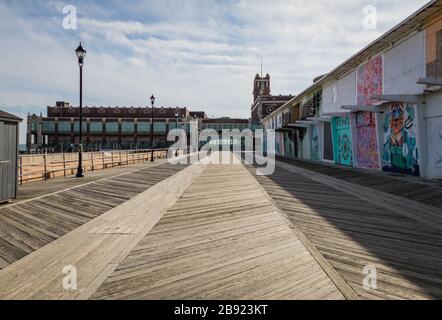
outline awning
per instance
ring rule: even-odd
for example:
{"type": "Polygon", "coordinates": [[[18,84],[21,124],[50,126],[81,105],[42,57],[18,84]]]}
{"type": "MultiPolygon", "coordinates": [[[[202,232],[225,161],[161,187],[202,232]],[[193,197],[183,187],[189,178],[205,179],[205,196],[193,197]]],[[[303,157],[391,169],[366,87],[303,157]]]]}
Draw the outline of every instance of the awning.
{"type": "Polygon", "coordinates": [[[419,78],[416,83],[419,84],[421,84],[433,86],[442,86],[442,78],[438,77],[429,77],[427,78],[419,78]]]}
{"type": "Polygon", "coordinates": [[[423,99],[422,95],[418,95],[400,94],[394,94],[392,95],[375,95],[371,96],[371,99],[376,100],[387,102],[403,102],[417,104],[421,103],[423,99]]]}
{"type": "Polygon", "coordinates": [[[322,116],[333,117],[346,117],[350,115],[350,112],[331,112],[329,113],[323,113],[322,116]]]}
{"type": "Polygon", "coordinates": [[[357,105],[345,105],[341,106],[341,109],[354,111],[371,112],[378,113],[382,111],[382,108],[379,106],[358,105],[357,105]]]}

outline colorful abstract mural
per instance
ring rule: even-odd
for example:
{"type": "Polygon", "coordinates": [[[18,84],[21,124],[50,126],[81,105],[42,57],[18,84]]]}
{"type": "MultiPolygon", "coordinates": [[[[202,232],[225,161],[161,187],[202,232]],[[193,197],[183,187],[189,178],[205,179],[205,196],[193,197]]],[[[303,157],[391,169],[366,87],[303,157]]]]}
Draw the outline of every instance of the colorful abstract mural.
{"type": "Polygon", "coordinates": [[[363,168],[380,169],[379,160],[378,145],[377,140],[375,118],[375,114],[370,112],[357,112],[356,117],[356,135],[357,143],[356,160],[358,166],[363,168]]]}
{"type": "Polygon", "coordinates": [[[381,55],[379,55],[369,60],[363,65],[359,67],[357,74],[357,105],[369,106],[373,105],[374,101],[371,98],[372,95],[381,95],[383,92],[383,85],[382,81],[383,77],[383,59],[381,55]]]}
{"type": "Polygon", "coordinates": [[[311,159],[314,160],[320,160],[319,151],[319,130],[317,125],[314,125],[312,128],[312,133],[311,140],[312,138],[311,145],[311,159]]]}
{"type": "Polygon", "coordinates": [[[352,143],[350,123],[350,117],[335,117],[332,121],[333,132],[334,150],[335,161],[337,164],[350,166],[353,164],[352,143]]]}
{"type": "Polygon", "coordinates": [[[383,129],[384,133],[383,162],[383,170],[388,171],[420,176],[420,170],[418,160],[419,156],[417,142],[417,132],[416,123],[415,106],[404,103],[394,103],[389,106],[385,112],[383,129]]]}

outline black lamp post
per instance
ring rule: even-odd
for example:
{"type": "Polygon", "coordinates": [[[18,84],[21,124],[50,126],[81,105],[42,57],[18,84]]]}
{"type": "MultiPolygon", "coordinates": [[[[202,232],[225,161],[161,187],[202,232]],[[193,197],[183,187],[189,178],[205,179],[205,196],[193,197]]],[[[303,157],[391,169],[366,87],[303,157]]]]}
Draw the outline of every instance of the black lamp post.
{"type": "Polygon", "coordinates": [[[153,94],[152,95],[150,98],[151,104],[151,162],[154,162],[154,158],[153,143],[153,133],[154,127],[153,129],[154,123],[154,108],[155,98],[153,94]]]}
{"type": "Polygon", "coordinates": [[[82,140],[82,72],[84,61],[84,59],[86,55],[86,51],[83,47],[82,48],[81,41],[78,47],[75,51],[78,59],[78,62],[80,70],[80,110],[79,131],[79,160],[77,172],[76,177],[84,177],[83,169],[82,164],[82,151],[83,147],[82,140]]]}
{"type": "MultiPolygon", "coordinates": [[[[176,118],[176,128],[178,131],[178,119],[179,115],[178,108],[175,114],[176,118]]],[[[178,152],[179,150],[177,147],[175,154],[176,158],[178,156],[178,152]]]]}

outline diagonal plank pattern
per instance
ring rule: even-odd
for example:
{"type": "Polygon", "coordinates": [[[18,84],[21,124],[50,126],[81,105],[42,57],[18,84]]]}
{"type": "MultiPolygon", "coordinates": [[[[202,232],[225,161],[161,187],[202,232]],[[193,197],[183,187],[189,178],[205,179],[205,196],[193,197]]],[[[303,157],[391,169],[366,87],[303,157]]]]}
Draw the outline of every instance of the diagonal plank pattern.
{"type": "Polygon", "coordinates": [[[442,182],[431,181],[403,175],[356,168],[339,166],[325,163],[295,159],[280,158],[280,160],[300,167],[342,180],[372,188],[376,190],[384,192],[433,206],[442,209],[442,182]]]}
{"type": "MultiPolygon", "coordinates": [[[[371,202],[362,200],[302,175],[284,169],[278,166],[274,175],[265,177],[257,176],[257,179],[282,211],[288,216],[289,220],[301,230],[334,268],[353,288],[363,299],[413,299],[442,298],[442,232],[426,224],[419,222],[371,202]],[[368,265],[377,267],[377,290],[367,290],[363,288],[364,275],[363,270],[368,265]]],[[[255,169],[248,167],[253,174],[255,169]]]]}
{"type": "Polygon", "coordinates": [[[256,182],[243,165],[209,165],[155,226],[117,267],[91,298],[96,299],[343,299],[344,297],[324,271],[290,228],[277,209],[270,201],[256,182]]]}
{"type": "Polygon", "coordinates": [[[148,163],[138,170],[72,188],[59,192],[2,208],[0,206],[0,270],[5,267],[64,235],[126,201],[161,181],[183,169],[184,165],[172,166],[165,164],[153,165],[148,163]]]}
{"type": "MultiPolygon", "coordinates": [[[[58,239],[10,265],[0,271],[0,299],[87,299],[141,239],[158,221],[169,207],[173,205],[183,192],[202,171],[204,167],[199,165],[189,166],[180,171],[178,166],[167,165],[167,170],[173,170],[177,173],[164,179],[131,199],[86,223],[58,239]],[[77,276],[76,288],[70,289],[63,286],[65,276],[64,271],[66,267],[75,268],[77,276]]],[[[162,171],[162,166],[154,167],[150,175],[154,175],[162,171]]],[[[132,177],[127,180],[134,183],[136,177],[132,177]]],[[[114,182],[114,187],[121,182],[114,182]]]]}

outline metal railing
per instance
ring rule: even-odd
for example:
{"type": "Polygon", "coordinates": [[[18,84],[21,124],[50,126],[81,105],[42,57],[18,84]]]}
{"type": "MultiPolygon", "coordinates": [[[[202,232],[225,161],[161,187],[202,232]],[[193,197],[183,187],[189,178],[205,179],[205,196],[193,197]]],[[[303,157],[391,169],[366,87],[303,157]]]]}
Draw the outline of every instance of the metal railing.
{"type": "MultiPolygon", "coordinates": [[[[58,153],[54,154],[19,155],[18,178],[20,184],[22,184],[34,181],[44,180],[71,175],[77,173],[78,163],[78,153],[58,153]]],[[[83,152],[83,172],[101,170],[118,166],[133,164],[151,160],[151,150],[145,149],[141,150],[107,151],[91,152],[83,152]]],[[[159,159],[166,158],[168,149],[154,149],[154,159],[159,159]]]]}

